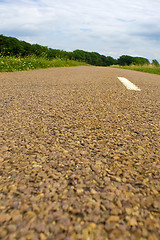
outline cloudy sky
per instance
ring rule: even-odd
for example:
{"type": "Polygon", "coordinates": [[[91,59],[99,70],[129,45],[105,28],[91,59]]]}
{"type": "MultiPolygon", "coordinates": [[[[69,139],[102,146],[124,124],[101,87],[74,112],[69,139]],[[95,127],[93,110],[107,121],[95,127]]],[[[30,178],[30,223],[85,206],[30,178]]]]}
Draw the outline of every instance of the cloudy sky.
{"type": "Polygon", "coordinates": [[[135,0],[133,1],[125,0],[44,0],[0,0],[0,34],[13,37],[33,43],[37,43],[48,47],[70,51],[77,49],[81,49],[87,51],[94,51],[107,56],[111,56],[117,58],[122,55],[140,56],[148,58],[149,60],[156,59],[160,62],[160,0],[135,0]]]}

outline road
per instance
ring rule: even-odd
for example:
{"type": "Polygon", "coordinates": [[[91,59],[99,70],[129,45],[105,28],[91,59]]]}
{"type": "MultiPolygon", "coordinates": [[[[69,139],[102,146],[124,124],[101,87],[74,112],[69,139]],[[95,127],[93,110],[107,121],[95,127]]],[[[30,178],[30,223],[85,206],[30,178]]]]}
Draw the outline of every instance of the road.
{"type": "Polygon", "coordinates": [[[126,70],[98,67],[75,67],[73,68],[60,68],[11,73],[0,73],[1,117],[0,133],[1,137],[0,164],[0,239],[7,240],[17,239],[22,240],[28,239],[35,240],[71,240],[75,239],[88,240],[128,240],[132,239],[155,240],[160,239],[160,129],[160,76],[126,70]],[[138,87],[141,91],[128,90],[117,77],[126,78],[138,87]]]}

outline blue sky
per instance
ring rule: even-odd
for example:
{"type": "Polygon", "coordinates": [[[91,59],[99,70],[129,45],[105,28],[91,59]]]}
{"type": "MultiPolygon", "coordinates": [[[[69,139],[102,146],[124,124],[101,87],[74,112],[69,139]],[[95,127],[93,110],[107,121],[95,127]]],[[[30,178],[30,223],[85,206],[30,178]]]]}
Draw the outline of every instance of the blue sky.
{"type": "Polygon", "coordinates": [[[53,48],[66,50],[67,51],[72,51],[76,49],[81,49],[87,51],[93,51],[116,58],[124,54],[135,56],[140,56],[148,58],[149,60],[156,59],[160,62],[160,0],[133,0],[135,1],[122,0],[65,0],[0,0],[0,34],[15,37],[21,40],[27,41],[31,43],[36,43],[53,48]]]}

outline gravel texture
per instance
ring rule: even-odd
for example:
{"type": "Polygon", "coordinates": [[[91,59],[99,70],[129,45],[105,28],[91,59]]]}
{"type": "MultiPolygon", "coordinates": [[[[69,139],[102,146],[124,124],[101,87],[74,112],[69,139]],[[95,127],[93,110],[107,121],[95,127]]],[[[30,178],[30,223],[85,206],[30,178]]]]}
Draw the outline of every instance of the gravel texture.
{"type": "Polygon", "coordinates": [[[75,240],[160,240],[160,122],[160,76],[126,70],[97,67],[74,67],[31,71],[27,72],[7,73],[0,73],[1,115],[0,133],[1,137],[0,164],[0,239],[7,240],[75,240]],[[117,78],[118,76],[127,78],[141,88],[141,92],[128,91],[117,78]]]}

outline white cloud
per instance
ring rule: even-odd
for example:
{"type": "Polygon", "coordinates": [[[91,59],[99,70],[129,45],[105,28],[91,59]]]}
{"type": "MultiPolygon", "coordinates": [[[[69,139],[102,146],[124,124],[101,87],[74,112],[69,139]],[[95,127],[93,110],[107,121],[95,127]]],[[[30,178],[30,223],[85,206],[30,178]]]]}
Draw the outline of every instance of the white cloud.
{"type": "Polygon", "coordinates": [[[112,1],[108,0],[67,0],[22,0],[18,1],[12,0],[4,1],[0,1],[0,2],[0,33],[9,36],[13,36],[26,41],[34,42],[54,48],[58,48],[66,50],[84,49],[90,51],[96,51],[105,55],[110,55],[116,58],[122,54],[135,55],[146,57],[150,59],[156,58],[160,61],[160,51],[159,46],[160,34],[160,25],[159,27],[160,17],[159,13],[160,5],[160,0],[135,0],[131,2],[127,0],[116,0],[112,1]]]}

